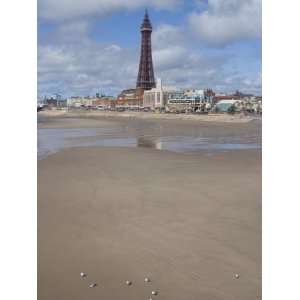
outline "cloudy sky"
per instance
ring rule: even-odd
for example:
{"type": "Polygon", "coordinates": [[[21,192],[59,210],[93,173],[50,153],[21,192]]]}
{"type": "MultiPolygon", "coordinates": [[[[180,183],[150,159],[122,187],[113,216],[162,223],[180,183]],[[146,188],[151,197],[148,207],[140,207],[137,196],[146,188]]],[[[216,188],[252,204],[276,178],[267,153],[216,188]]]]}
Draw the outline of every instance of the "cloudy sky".
{"type": "Polygon", "coordinates": [[[98,92],[116,96],[122,89],[135,87],[139,60],[140,34],[139,30],[146,6],[148,9],[153,28],[152,36],[154,68],[156,78],[162,78],[163,84],[181,87],[211,88],[219,92],[230,92],[238,90],[257,94],[261,94],[261,0],[38,0],[38,97],[59,93],[66,97],[74,95],[94,95],[98,92]]]}

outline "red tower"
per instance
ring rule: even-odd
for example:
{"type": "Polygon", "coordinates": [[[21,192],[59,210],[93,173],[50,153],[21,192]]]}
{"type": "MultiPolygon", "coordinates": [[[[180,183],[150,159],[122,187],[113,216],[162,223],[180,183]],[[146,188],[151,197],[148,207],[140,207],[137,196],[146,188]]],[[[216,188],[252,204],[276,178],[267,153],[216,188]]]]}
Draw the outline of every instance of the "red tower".
{"type": "Polygon", "coordinates": [[[152,51],[151,40],[152,28],[147,11],[146,10],[143,22],[141,26],[141,33],[142,37],[141,44],[141,52],[139,68],[137,83],[136,87],[142,89],[146,89],[144,90],[150,89],[156,86],[155,82],[153,65],[152,58],[152,51]]]}

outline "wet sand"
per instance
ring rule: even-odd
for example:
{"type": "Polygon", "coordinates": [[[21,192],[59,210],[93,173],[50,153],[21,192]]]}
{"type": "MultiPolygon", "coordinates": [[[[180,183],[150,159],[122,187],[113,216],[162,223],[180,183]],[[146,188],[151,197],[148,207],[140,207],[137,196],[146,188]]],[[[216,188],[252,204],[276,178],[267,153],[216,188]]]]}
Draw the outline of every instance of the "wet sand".
{"type": "MultiPolygon", "coordinates": [[[[152,299],[205,299],[209,300],[260,299],[261,291],[261,155],[259,150],[216,152],[207,155],[203,153],[188,154],[144,148],[89,147],[66,149],[39,161],[38,166],[38,300],[121,299],[150,299],[152,289],[160,293],[152,299]],[[82,280],[79,272],[85,272],[89,275],[82,280]],[[130,287],[125,284],[126,279],[134,282],[130,287]],[[93,281],[99,285],[94,288],[88,287],[93,281]],[[150,277],[151,283],[144,283],[144,277],[150,277]],[[235,274],[241,275],[237,280],[235,274]]],[[[239,125],[235,127],[224,126],[223,134],[251,135],[257,131],[257,125],[239,125]]],[[[58,120],[43,126],[64,126],[64,120],[58,120]]],[[[179,131],[190,130],[189,123],[180,125],[179,131]]],[[[213,134],[219,126],[213,124],[206,132],[213,134]]],[[[177,131],[173,126],[162,126],[162,131],[177,131]]],[[[141,124],[135,123],[128,126],[139,130],[141,124]]],[[[101,126],[113,126],[109,121],[101,126]]],[[[70,121],[68,126],[79,126],[70,121]]]]}
{"type": "Polygon", "coordinates": [[[144,120],[136,118],[113,118],[88,116],[82,117],[78,116],[74,117],[72,114],[65,117],[60,116],[56,117],[47,117],[39,114],[38,131],[39,138],[38,143],[39,153],[43,158],[43,153],[48,149],[51,154],[55,148],[66,148],[82,146],[106,146],[151,148],[182,152],[195,152],[206,149],[232,150],[241,149],[261,149],[261,120],[254,120],[251,122],[238,124],[234,123],[208,122],[185,120],[156,120],[150,119],[144,120]]]}

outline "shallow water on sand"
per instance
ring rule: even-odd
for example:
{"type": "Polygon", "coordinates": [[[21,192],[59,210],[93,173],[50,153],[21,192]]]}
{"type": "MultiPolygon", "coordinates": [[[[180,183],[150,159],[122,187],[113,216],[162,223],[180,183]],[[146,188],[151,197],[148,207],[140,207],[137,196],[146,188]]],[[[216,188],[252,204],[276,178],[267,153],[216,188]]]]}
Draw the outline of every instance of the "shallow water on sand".
{"type": "Polygon", "coordinates": [[[42,159],[50,155],[66,148],[79,147],[100,146],[107,147],[130,147],[151,148],[159,150],[167,150],[175,152],[188,153],[193,153],[199,151],[205,151],[209,153],[216,151],[245,150],[252,149],[260,149],[261,145],[254,139],[245,140],[236,136],[217,137],[171,136],[159,136],[140,134],[124,136],[124,129],[116,128],[38,128],[38,158],[42,159]]]}

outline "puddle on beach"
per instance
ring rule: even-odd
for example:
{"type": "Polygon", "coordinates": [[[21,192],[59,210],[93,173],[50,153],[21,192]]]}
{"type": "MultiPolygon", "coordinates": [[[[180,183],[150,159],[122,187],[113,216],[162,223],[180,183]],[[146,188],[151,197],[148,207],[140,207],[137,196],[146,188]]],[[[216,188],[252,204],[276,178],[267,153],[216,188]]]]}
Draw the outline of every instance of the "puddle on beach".
{"type": "Polygon", "coordinates": [[[243,142],[241,138],[235,137],[215,137],[211,138],[182,136],[166,136],[158,137],[141,135],[141,136],[134,137],[136,136],[120,137],[121,132],[115,129],[99,128],[85,128],[71,129],[60,128],[56,129],[38,129],[38,159],[42,159],[65,148],[97,146],[110,147],[133,147],[150,148],[160,150],[167,150],[175,152],[192,153],[205,150],[209,153],[216,151],[245,150],[250,149],[260,149],[262,145],[249,141],[243,142]]]}

